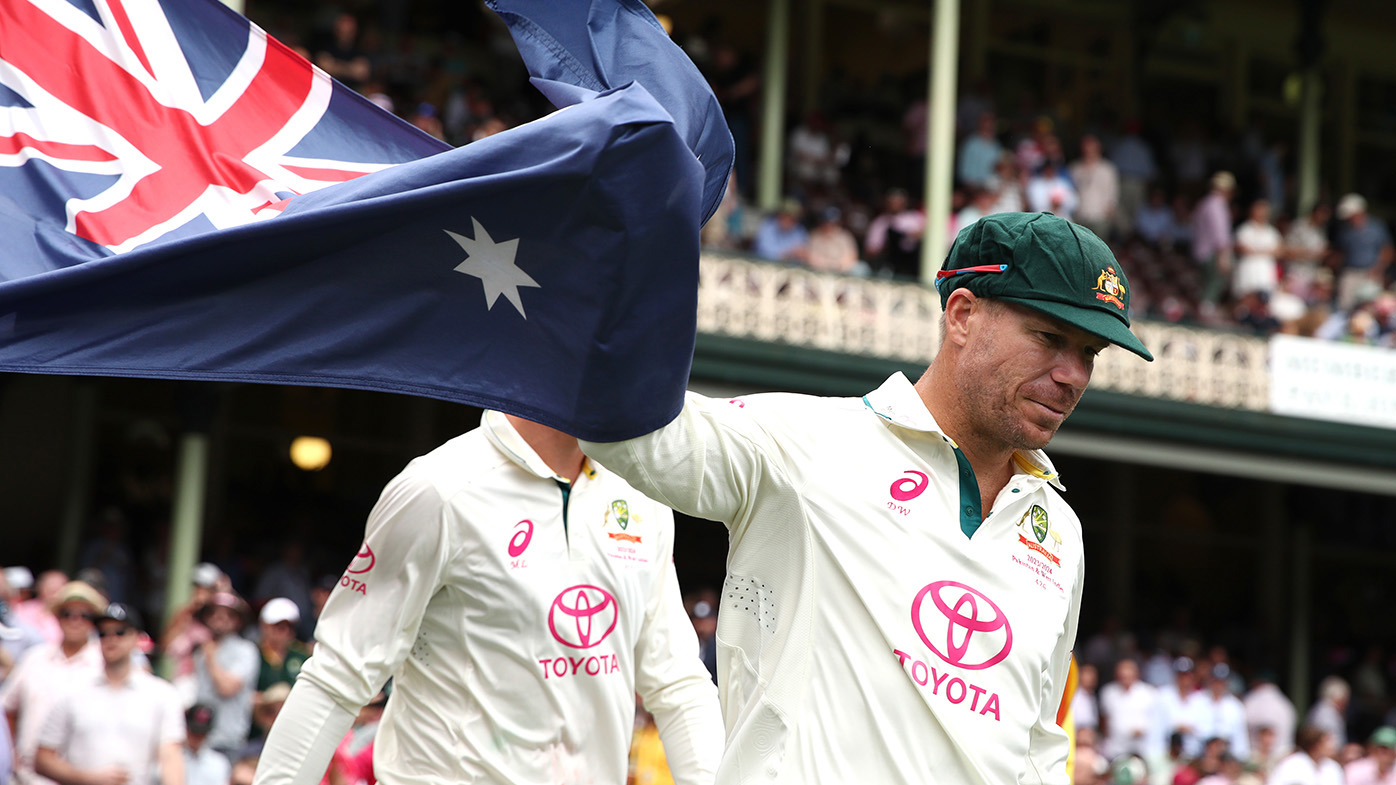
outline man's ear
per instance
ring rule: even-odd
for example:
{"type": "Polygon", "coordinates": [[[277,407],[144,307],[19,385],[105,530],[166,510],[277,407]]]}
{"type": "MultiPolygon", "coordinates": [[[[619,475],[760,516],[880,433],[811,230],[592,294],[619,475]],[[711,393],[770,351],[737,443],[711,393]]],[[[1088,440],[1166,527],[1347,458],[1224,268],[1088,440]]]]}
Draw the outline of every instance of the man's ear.
{"type": "Polygon", "coordinates": [[[946,340],[960,346],[964,346],[968,339],[969,319],[972,313],[977,309],[979,297],[962,287],[952,292],[947,299],[945,307],[945,320],[946,340]]]}

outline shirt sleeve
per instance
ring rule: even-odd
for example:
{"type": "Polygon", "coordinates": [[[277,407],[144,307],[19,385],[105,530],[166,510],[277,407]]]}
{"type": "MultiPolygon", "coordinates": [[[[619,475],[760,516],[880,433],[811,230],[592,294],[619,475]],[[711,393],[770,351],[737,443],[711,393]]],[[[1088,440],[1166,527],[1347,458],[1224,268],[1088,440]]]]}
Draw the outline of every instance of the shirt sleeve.
{"type": "Polygon", "coordinates": [[[636,686],[646,709],[654,715],[671,773],[677,785],[712,785],[723,750],[724,733],[715,684],[698,655],[698,640],[683,605],[672,557],[672,515],[665,510],[668,535],[665,550],[659,555],[663,565],[658,588],[650,602],[636,652],[636,686]]]}
{"type": "Polygon", "coordinates": [[[158,680],[163,694],[159,735],[159,743],[183,743],[186,738],[186,724],[183,707],[177,690],[170,683],[158,680]]]}
{"type": "Polygon", "coordinates": [[[1039,716],[1030,730],[1027,775],[1023,781],[1051,785],[1070,785],[1066,763],[1071,744],[1065,730],[1057,724],[1057,714],[1068,679],[1071,655],[1076,639],[1084,576],[1084,557],[1078,563],[1076,579],[1064,631],[1053,650],[1046,675],[1039,716]]]}
{"type": "Polygon", "coordinates": [[[338,744],[349,729],[358,710],[371,699],[406,658],[416,638],[428,603],[439,587],[452,555],[446,528],[445,507],[434,485],[405,471],[388,485],[368,518],[364,548],[353,564],[361,569],[347,574],[328,599],[316,628],[317,647],[304,666],[268,738],[256,776],[257,785],[288,783],[311,785],[320,781],[338,744]]]}
{"type": "Polygon", "coordinates": [[[674,510],[705,519],[725,522],[731,530],[735,542],[759,489],[767,498],[789,485],[782,451],[743,400],[720,401],[690,392],[678,417],[663,428],[628,441],[609,443],[580,442],[583,450],[608,469],[622,476],[636,489],[674,510]]]}
{"type": "Polygon", "coordinates": [[[0,702],[3,706],[3,710],[8,713],[18,713],[20,709],[21,698],[20,693],[20,686],[25,682],[30,663],[39,647],[32,647],[22,655],[7,679],[0,683],[0,702]]]}

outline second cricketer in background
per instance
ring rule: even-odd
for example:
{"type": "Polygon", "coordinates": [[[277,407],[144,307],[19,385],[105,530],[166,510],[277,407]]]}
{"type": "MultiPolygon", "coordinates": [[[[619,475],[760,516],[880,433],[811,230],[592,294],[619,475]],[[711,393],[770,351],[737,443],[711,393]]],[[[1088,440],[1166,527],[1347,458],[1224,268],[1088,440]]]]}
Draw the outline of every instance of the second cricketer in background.
{"type": "Polygon", "coordinates": [[[1081,526],[1060,495],[1062,485],[1043,449],[1086,389],[1096,355],[1112,343],[1152,360],[1128,326],[1129,284],[1107,246],[1090,232],[1047,213],[985,216],[958,237],[940,276],[945,317],[941,352],[915,386],[899,372],[866,397],[838,399],[776,393],[720,402],[691,393],[678,419],[652,434],[613,444],[583,443],[583,449],[647,494],[679,511],[727,523],[731,539],[718,623],[718,678],[729,737],[717,782],[911,785],[934,781],[962,785],[1067,784],[1068,739],[1056,721],[1076,632],[1084,569],[1081,526]]]}
{"type": "Polygon", "coordinates": [[[626,782],[637,691],[655,720],[678,785],[711,785],[724,741],[715,688],[698,655],[697,637],[684,609],[672,561],[673,513],[636,492],[618,476],[588,462],[573,436],[491,410],[476,429],[415,460],[385,488],[368,521],[365,544],[330,597],[317,625],[314,649],[273,727],[256,772],[257,785],[318,783],[357,712],[392,676],[394,686],[375,740],[373,772],[384,785],[465,783],[523,785],[626,782]]]}

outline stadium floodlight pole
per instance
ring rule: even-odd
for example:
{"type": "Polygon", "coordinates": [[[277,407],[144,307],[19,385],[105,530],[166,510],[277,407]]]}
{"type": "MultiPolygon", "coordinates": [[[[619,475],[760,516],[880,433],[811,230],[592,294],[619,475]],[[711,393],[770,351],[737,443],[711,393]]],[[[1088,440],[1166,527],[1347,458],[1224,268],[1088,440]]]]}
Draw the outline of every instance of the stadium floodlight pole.
{"type": "Polygon", "coordinates": [[[771,0],[769,8],[766,49],[762,87],[762,116],[759,165],[757,177],[757,207],[763,211],[775,211],[783,196],[784,140],[784,114],[787,95],[790,12],[790,0],[771,0]]]}
{"type": "Polygon", "coordinates": [[[75,382],[69,417],[69,442],[70,446],[67,481],[58,542],[56,564],[65,572],[73,575],[77,571],[81,535],[89,513],[95,450],[95,415],[98,395],[96,386],[91,379],[79,378],[75,382]]]}
{"type": "Polygon", "coordinates": [[[1305,215],[1317,201],[1319,192],[1320,169],[1321,99],[1322,83],[1317,67],[1308,67],[1302,74],[1298,152],[1296,207],[1301,215],[1305,215]]]}
{"type": "Polygon", "coordinates": [[[924,204],[926,220],[921,250],[920,279],[930,286],[947,250],[947,238],[953,179],[955,97],[957,78],[959,20],[960,13],[959,0],[936,0],[931,33],[926,162],[925,167],[924,204]]]}

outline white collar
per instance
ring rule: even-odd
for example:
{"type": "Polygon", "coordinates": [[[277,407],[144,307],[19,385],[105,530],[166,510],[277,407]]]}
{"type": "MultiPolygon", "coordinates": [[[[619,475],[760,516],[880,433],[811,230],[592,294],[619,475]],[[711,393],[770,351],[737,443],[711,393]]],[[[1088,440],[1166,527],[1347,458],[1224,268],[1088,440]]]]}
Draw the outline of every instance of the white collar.
{"type": "MultiPolygon", "coordinates": [[[[502,412],[487,409],[482,416],[481,424],[492,444],[512,462],[535,476],[545,479],[551,479],[567,483],[567,479],[556,474],[517,431],[502,412]]],[[[587,458],[583,462],[582,475],[593,479],[596,474],[596,465],[587,458]]]]}
{"type": "MultiPolygon", "coordinates": [[[[880,387],[864,396],[863,401],[868,408],[884,419],[902,428],[936,434],[953,446],[958,446],[937,424],[913,385],[902,372],[895,372],[880,387]]],[[[1040,450],[1017,450],[1012,458],[1018,471],[1049,482],[1060,491],[1065,490],[1049,458],[1040,450]]]]}

